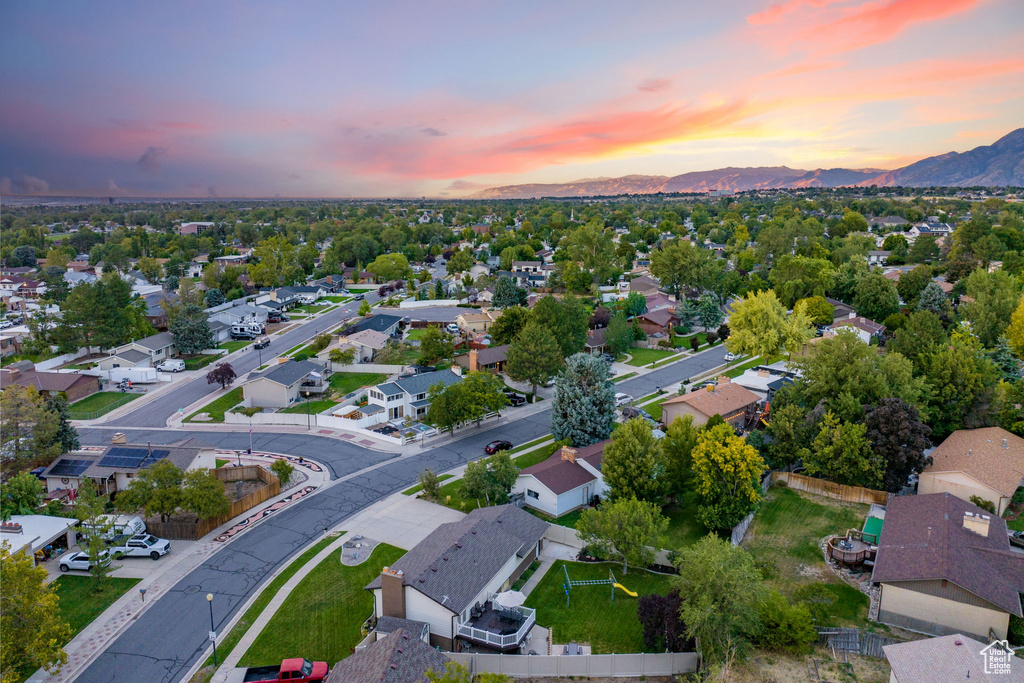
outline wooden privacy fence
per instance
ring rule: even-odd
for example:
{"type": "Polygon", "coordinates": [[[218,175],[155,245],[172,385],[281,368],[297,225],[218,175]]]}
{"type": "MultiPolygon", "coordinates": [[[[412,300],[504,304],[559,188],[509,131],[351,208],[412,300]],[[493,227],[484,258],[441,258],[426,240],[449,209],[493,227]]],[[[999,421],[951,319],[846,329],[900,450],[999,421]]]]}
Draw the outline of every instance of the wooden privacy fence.
{"type": "Polygon", "coordinates": [[[147,530],[154,535],[172,540],[197,540],[215,529],[259,504],[280,494],[281,486],[279,481],[273,473],[259,466],[251,465],[239,467],[228,466],[210,470],[212,475],[223,482],[258,479],[267,484],[233,502],[225,515],[212,518],[199,520],[195,523],[187,522],[147,522],[147,530]]]}
{"type": "Polygon", "coordinates": [[[903,642],[886,636],[853,628],[825,627],[818,629],[818,643],[834,651],[852,652],[877,658],[885,658],[883,647],[887,645],[903,642]]]}
{"type": "Polygon", "coordinates": [[[508,655],[446,652],[446,656],[470,669],[471,673],[490,672],[516,677],[567,676],[594,677],[600,676],[611,677],[664,676],[696,672],[699,664],[699,655],[694,652],[685,653],[576,655],[568,656],[538,655],[508,655]]]}
{"type": "Polygon", "coordinates": [[[822,479],[818,479],[795,473],[782,471],[776,471],[771,474],[775,482],[786,482],[789,488],[847,502],[886,505],[889,493],[856,486],[841,485],[822,479]]]}

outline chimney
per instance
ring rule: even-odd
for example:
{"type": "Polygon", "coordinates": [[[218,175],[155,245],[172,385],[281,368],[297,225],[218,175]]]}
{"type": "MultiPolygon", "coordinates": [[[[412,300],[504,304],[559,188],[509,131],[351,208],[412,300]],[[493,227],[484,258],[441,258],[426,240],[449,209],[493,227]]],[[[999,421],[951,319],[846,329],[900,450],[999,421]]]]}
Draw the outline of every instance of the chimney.
{"type": "Polygon", "coordinates": [[[470,372],[478,371],[478,350],[474,348],[469,350],[469,357],[468,368],[470,372]]]}
{"type": "Polygon", "coordinates": [[[577,450],[573,448],[567,447],[563,447],[561,450],[561,459],[566,460],[575,464],[576,460],[577,450]]]}
{"type": "Polygon", "coordinates": [[[111,442],[113,444],[126,444],[126,439],[125,434],[121,432],[118,432],[113,435],[111,442]]]}
{"type": "Polygon", "coordinates": [[[707,393],[713,393],[715,392],[717,387],[716,384],[707,384],[706,389],[707,393]]]}
{"type": "Polygon", "coordinates": [[[963,522],[963,528],[986,538],[989,532],[990,516],[978,513],[965,512],[963,522]]]}
{"type": "Polygon", "coordinates": [[[769,377],[771,374],[769,370],[763,368],[757,370],[757,375],[760,377],[769,377]]]}
{"type": "Polygon", "coordinates": [[[851,311],[848,316],[849,319],[855,319],[857,316],[856,311],[851,311]]]}
{"type": "Polygon", "coordinates": [[[406,610],[404,588],[404,572],[386,566],[382,568],[381,581],[382,585],[381,596],[381,616],[387,616],[406,619],[406,610]]]}

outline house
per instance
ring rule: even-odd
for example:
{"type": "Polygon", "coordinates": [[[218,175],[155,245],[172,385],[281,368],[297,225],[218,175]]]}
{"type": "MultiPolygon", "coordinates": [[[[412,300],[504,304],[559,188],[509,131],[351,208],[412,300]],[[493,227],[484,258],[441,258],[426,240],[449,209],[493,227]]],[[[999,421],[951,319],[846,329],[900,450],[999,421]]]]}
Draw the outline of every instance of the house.
{"type": "Polygon", "coordinates": [[[168,326],[168,322],[166,313],[162,305],[165,299],[173,303],[177,300],[178,296],[176,292],[157,292],[145,295],[142,298],[146,306],[146,312],[144,316],[149,323],[159,330],[166,330],[168,326]]]}
{"type": "Polygon", "coordinates": [[[660,292],[645,297],[647,310],[649,312],[668,309],[669,310],[674,310],[676,306],[676,302],[666,295],[660,292]]]}
{"type": "Polygon", "coordinates": [[[300,305],[311,304],[327,295],[327,290],[323,287],[319,285],[310,285],[308,286],[295,286],[281,287],[271,293],[271,298],[280,302],[296,302],[300,305]]]}
{"type": "Polygon", "coordinates": [[[719,415],[732,426],[743,426],[746,422],[748,414],[754,410],[760,399],[756,394],[732,382],[730,378],[723,376],[718,378],[718,385],[712,384],[684,395],[669,399],[662,403],[662,422],[668,426],[677,417],[689,414],[693,416],[695,427],[704,424],[715,415],[719,415]]]}
{"type": "Polygon", "coordinates": [[[10,544],[10,554],[24,552],[26,556],[35,558],[35,553],[42,551],[48,546],[65,550],[75,546],[77,535],[77,520],[73,518],[44,515],[11,515],[4,527],[2,540],[10,544]]]}
{"type": "Polygon", "coordinates": [[[368,362],[372,361],[378,351],[384,348],[390,339],[386,334],[370,329],[366,329],[341,337],[341,341],[351,345],[356,348],[356,362],[368,362]]]}
{"type": "Polygon", "coordinates": [[[456,356],[454,360],[456,364],[470,372],[486,370],[499,373],[504,371],[508,347],[507,344],[480,349],[471,348],[468,353],[456,356]]]}
{"type": "Polygon", "coordinates": [[[873,228],[880,227],[896,229],[909,223],[906,219],[898,216],[885,216],[883,217],[871,217],[869,220],[869,226],[873,228]]]}
{"type": "Polygon", "coordinates": [[[430,405],[429,393],[432,387],[440,383],[446,387],[461,381],[461,376],[452,370],[438,370],[399,378],[373,387],[367,392],[368,404],[367,408],[372,409],[374,405],[386,411],[388,421],[403,418],[419,418],[426,414],[430,405]]]}
{"type": "Polygon", "coordinates": [[[732,383],[747,389],[756,394],[762,399],[769,401],[773,400],[775,392],[793,383],[798,375],[794,372],[771,366],[758,366],[746,370],[743,374],[733,379],[732,383]]]}
{"type": "Polygon", "coordinates": [[[28,299],[37,299],[46,295],[47,285],[43,281],[16,275],[0,276],[0,296],[16,296],[28,299]]]}
{"type": "Polygon", "coordinates": [[[219,344],[231,340],[231,325],[220,320],[211,320],[209,323],[209,328],[215,344],[219,344]]]}
{"type": "Polygon", "coordinates": [[[213,228],[215,224],[212,222],[186,222],[178,226],[178,233],[182,235],[199,235],[213,228]]]}
{"type": "Polygon", "coordinates": [[[503,314],[503,310],[485,309],[479,311],[469,312],[461,314],[456,318],[456,323],[461,331],[470,336],[474,336],[480,333],[486,332],[495,321],[503,314]]]}
{"type": "Polygon", "coordinates": [[[22,370],[11,367],[0,370],[0,391],[11,385],[16,385],[24,387],[32,386],[43,396],[60,396],[70,403],[79,400],[99,391],[99,377],[74,373],[42,372],[34,369],[22,370]]]}
{"type": "Polygon", "coordinates": [[[662,308],[657,310],[644,313],[636,317],[636,320],[646,334],[651,335],[660,333],[665,334],[679,322],[673,308],[662,308]]]}
{"type": "Polygon", "coordinates": [[[825,297],[826,302],[833,306],[833,320],[836,321],[847,318],[855,311],[851,306],[831,297],[825,297]]]}
{"type": "Polygon", "coordinates": [[[269,316],[269,310],[262,306],[255,306],[239,301],[225,303],[207,310],[209,321],[219,321],[231,325],[247,323],[266,324],[269,316]]]}
{"type": "MultiPolygon", "coordinates": [[[[417,638],[417,634],[409,629],[399,628],[337,663],[326,678],[325,683],[426,683],[428,671],[444,672],[449,660],[445,655],[417,638]]],[[[382,620],[391,619],[385,616],[382,620]]]]}
{"type": "Polygon", "coordinates": [[[885,326],[863,317],[856,315],[856,312],[851,311],[847,318],[834,321],[824,333],[823,337],[836,337],[841,331],[846,330],[853,332],[859,339],[865,343],[869,343],[874,338],[881,337],[885,331],[885,326]]]}
{"type": "Polygon", "coordinates": [[[649,276],[644,275],[639,277],[633,278],[629,283],[628,288],[630,292],[638,292],[645,297],[659,293],[660,289],[659,283],[649,276]]]}
{"type": "Polygon", "coordinates": [[[883,266],[887,264],[887,258],[891,255],[891,251],[883,250],[872,250],[868,252],[868,262],[870,266],[883,266]]]}
{"type": "Polygon", "coordinates": [[[301,361],[287,361],[276,365],[262,372],[251,372],[248,380],[242,384],[244,403],[249,407],[273,408],[277,409],[286,408],[302,398],[299,394],[322,394],[325,390],[325,384],[322,380],[326,370],[323,365],[307,360],[301,361]]]}
{"type": "Polygon", "coordinates": [[[601,471],[603,451],[609,440],[605,440],[582,448],[562,447],[546,460],[521,470],[512,491],[523,494],[526,505],[556,518],[578,508],[589,505],[595,495],[604,496],[607,490],[601,471]]]}
{"type": "Polygon", "coordinates": [[[160,332],[160,333],[120,346],[107,358],[99,362],[100,369],[108,370],[117,367],[125,367],[154,366],[167,359],[178,355],[175,347],[173,334],[169,332],[160,332]],[[140,362],[137,354],[124,355],[133,350],[143,354],[148,357],[148,363],[140,362]],[[118,362],[118,358],[128,361],[132,364],[118,362]]]}
{"type": "Polygon", "coordinates": [[[68,285],[69,289],[72,289],[80,284],[94,284],[98,279],[95,274],[85,271],[77,271],[68,269],[63,275],[63,278],[68,285]]]}
{"type": "Polygon", "coordinates": [[[107,357],[98,362],[98,368],[102,370],[111,370],[117,368],[153,367],[151,356],[148,354],[133,348],[122,349],[113,352],[107,357]]]}
{"type": "Polygon", "coordinates": [[[401,317],[384,314],[379,314],[373,316],[361,319],[345,328],[342,332],[342,336],[349,336],[357,332],[365,330],[373,330],[384,334],[390,337],[395,336],[402,319],[401,317]]]}
{"type": "Polygon", "coordinates": [[[965,634],[982,641],[1006,638],[1010,615],[1023,616],[1020,593],[1024,590],[1024,555],[1010,551],[1005,521],[948,493],[890,497],[880,538],[871,582],[880,585],[878,622],[931,635],[965,634]]]}
{"type": "Polygon", "coordinates": [[[365,588],[374,594],[374,616],[422,621],[430,626],[430,645],[453,651],[458,640],[504,652],[515,652],[535,625],[535,610],[520,608],[506,611],[496,608],[492,600],[497,593],[510,587],[539,554],[549,524],[511,504],[476,509],[459,521],[441,525],[390,567],[384,567],[380,575],[365,588]]]}
{"type": "Polygon", "coordinates": [[[998,516],[1002,516],[1018,488],[1024,485],[1024,439],[998,427],[958,430],[949,435],[931,454],[931,462],[920,475],[918,489],[920,494],[949,493],[968,502],[974,495],[992,503],[998,516]]]}
{"type": "Polygon", "coordinates": [[[0,333],[0,357],[5,357],[21,353],[22,349],[21,336],[14,334],[0,333]]]}
{"type": "MultiPolygon", "coordinates": [[[[887,645],[882,648],[890,668],[889,683],[957,683],[961,681],[977,680],[982,681],[989,677],[989,671],[986,650],[1000,645],[979,641],[959,633],[949,635],[887,645]]],[[[1015,661],[1006,675],[991,676],[1004,683],[1024,683],[1024,667],[1015,661]]],[[[1003,656],[1008,656],[1003,650],[1003,656]]]]}
{"type": "Polygon", "coordinates": [[[345,289],[344,277],[338,275],[327,275],[327,276],[312,281],[311,285],[322,289],[327,293],[331,294],[346,290],[345,289]]]}
{"type": "Polygon", "coordinates": [[[586,350],[591,353],[602,353],[604,350],[606,342],[606,331],[603,327],[598,329],[588,330],[588,333],[585,345],[586,350]]]}
{"type": "Polygon", "coordinates": [[[78,489],[83,479],[92,479],[104,494],[108,495],[126,488],[138,472],[166,459],[184,471],[202,468],[214,468],[216,464],[216,449],[193,438],[170,445],[127,444],[123,433],[116,433],[112,439],[112,443],[101,451],[75,451],[61,456],[45,469],[40,476],[44,481],[48,492],[70,489],[78,489]]]}

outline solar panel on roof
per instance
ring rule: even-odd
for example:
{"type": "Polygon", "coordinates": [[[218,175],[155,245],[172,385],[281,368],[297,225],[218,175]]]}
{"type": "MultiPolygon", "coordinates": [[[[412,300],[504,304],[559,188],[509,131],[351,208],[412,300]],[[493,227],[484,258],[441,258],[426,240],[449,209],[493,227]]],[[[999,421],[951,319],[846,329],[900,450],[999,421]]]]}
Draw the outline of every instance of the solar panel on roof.
{"type": "Polygon", "coordinates": [[[124,469],[146,467],[168,456],[170,452],[169,450],[155,450],[151,452],[144,448],[132,448],[116,447],[108,450],[106,455],[99,462],[99,466],[124,469]]]}
{"type": "Polygon", "coordinates": [[[69,477],[81,475],[91,464],[92,460],[63,459],[58,461],[50,471],[49,474],[53,476],[69,477]]]}

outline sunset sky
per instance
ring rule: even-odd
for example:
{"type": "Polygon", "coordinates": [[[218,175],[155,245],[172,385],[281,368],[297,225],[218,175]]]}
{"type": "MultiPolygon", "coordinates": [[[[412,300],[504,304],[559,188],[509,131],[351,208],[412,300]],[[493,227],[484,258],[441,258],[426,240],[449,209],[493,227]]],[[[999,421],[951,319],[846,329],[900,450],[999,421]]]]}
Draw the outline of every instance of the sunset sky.
{"type": "Polygon", "coordinates": [[[308,2],[139,2],[0,2],[0,193],[252,197],[462,196],[488,186],[634,174],[670,175],[729,166],[894,168],[926,156],[988,144],[1024,123],[1024,0],[758,0],[639,2],[308,2]]]}

